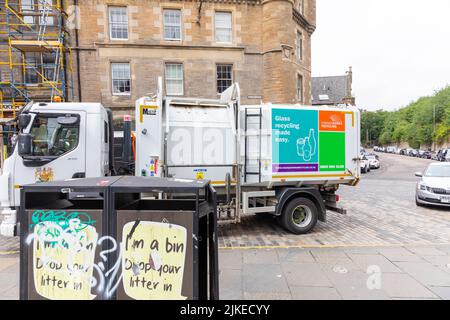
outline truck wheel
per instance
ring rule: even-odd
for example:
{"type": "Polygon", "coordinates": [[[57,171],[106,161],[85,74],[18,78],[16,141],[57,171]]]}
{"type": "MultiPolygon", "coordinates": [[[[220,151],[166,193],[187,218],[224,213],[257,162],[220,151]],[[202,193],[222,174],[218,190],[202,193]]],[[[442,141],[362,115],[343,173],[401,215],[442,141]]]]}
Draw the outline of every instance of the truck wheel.
{"type": "Polygon", "coordinates": [[[315,226],[317,222],[318,218],[318,213],[316,205],[310,200],[305,198],[295,198],[286,205],[280,218],[280,221],[283,227],[289,231],[295,234],[305,234],[312,230],[315,226]]]}

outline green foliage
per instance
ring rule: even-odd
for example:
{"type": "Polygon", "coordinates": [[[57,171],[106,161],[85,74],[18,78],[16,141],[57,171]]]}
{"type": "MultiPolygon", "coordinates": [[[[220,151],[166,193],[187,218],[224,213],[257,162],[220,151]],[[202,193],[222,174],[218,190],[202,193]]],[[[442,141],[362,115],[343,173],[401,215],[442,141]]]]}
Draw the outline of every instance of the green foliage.
{"type": "Polygon", "coordinates": [[[362,143],[367,143],[369,139],[371,143],[385,145],[406,142],[413,148],[418,148],[422,145],[431,145],[433,142],[442,143],[450,137],[450,86],[437,92],[432,97],[423,97],[404,108],[393,112],[388,112],[380,110],[374,112],[362,111],[361,118],[361,135],[362,143]]]}

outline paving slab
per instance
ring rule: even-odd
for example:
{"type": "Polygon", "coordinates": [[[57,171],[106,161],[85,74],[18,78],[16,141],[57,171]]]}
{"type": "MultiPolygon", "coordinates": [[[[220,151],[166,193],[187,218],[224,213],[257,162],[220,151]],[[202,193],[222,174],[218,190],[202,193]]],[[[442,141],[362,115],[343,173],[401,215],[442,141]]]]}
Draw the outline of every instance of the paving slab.
{"type": "Polygon", "coordinates": [[[316,262],[310,251],[306,249],[296,248],[290,248],[288,249],[277,249],[276,251],[278,255],[278,260],[281,262],[302,262],[312,263],[316,262]]]}
{"type": "Polygon", "coordinates": [[[358,270],[354,271],[350,271],[346,274],[342,274],[327,270],[326,274],[339,294],[346,300],[384,300],[389,298],[384,291],[375,289],[375,290],[368,289],[367,282],[369,275],[362,271],[358,270]]]}
{"type": "Polygon", "coordinates": [[[243,299],[243,285],[242,270],[236,269],[221,269],[219,275],[220,299],[227,300],[238,300],[243,299]]]}
{"type": "Polygon", "coordinates": [[[443,251],[439,250],[439,248],[429,246],[425,247],[421,247],[407,246],[406,249],[417,255],[422,256],[420,257],[433,256],[443,256],[447,254],[443,251]]]}
{"type": "Polygon", "coordinates": [[[445,300],[450,300],[450,287],[429,287],[429,288],[431,291],[442,299],[445,300]]]}
{"type": "Polygon", "coordinates": [[[317,263],[304,263],[286,262],[281,264],[286,279],[289,286],[306,286],[317,287],[315,286],[324,287],[332,287],[332,285],[321,268],[317,263]]]}
{"type": "Polygon", "coordinates": [[[16,257],[0,257],[0,272],[2,272],[6,269],[19,264],[19,260],[18,256],[14,256],[16,257]]]}
{"type": "Polygon", "coordinates": [[[450,255],[446,255],[442,256],[424,256],[423,259],[428,262],[435,266],[446,268],[450,271],[450,255]]]}
{"type": "Polygon", "coordinates": [[[379,248],[378,251],[388,259],[392,262],[419,262],[423,261],[423,259],[417,255],[404,248],[400,247],[396,248],[379,248]]]}
{"type": "Polygon", "coordinates": [[[430,286],[450,286],[450,274],[445,272],[439,268],[427,262],[396,262],[395,264],[401,269],[423,284],[430,286]]]}
{"type": "Polygon", "coordinates": [[[263,293],[288,293],[290,292],[287,284],[286,279],[283,275],[283,271],[280,264],[245,264],[243,270],[243,288],[244,292],[263,293]]]}
{"type": "Polygon", "coordinates": [[[350,253],[348,254],[353,262],[360,267],[362,271],[367,272],[367,269],[372,266],[376,266],[380,268],[380,272],[384,273],[401,272],[401,270],[385,257],[380,254],[354,254],[350,253]]]}
{"type": "Polygon", "coordinates": [[[292,299],[297,300],[340,300],[343,298],[339,294],[335,288],[323,287],[317,287],[295,286],[290,286],[291,293],[292,295],[292,299]]]}
{"type": "Polygon", "coordinates": [[[253,250],[247,250],[243,251],[243,263],[246,264],[273,264],[278,263],[278,256],[276,251],[272,249],[257,249],[253,250]]]}
{"type": "Polygon", "coordinates": [[[243,263],[243,252],[239,250],[219,250],[219,267],[222,269],[242,269],[243,263]]]}
{"type": "Polygon", "coordinates": [[[418,299],[427,298],[438,298],[435,294],[408,274],[383,274],[381,277],[381,288],[389,297],[394,298],[420,298],[418,299]]]}
{"type": "Polygon", "coordinates": [[[289,293],[273,292],[244,292],[244,299],[247,300],[291,300],[293,296],[289,293]]]}

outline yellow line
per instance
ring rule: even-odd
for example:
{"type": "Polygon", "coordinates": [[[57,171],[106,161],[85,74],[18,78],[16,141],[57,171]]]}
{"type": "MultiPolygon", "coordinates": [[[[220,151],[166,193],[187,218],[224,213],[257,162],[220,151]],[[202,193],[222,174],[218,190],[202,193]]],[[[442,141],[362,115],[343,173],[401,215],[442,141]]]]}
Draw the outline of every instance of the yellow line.
{"type": "Polygon", "coordinates": [[[20,253],[20,251],[0,251],[0,256],[5,255],[11,255],[20,253]]]}
{"type": "Polygon", "coordinates": [[[322,248],[322,249],[345,248],[367,248],[376,247],[380,248],[387,247],[385,248],[392,247],[406,247],[404,246],[413,247],[428,247],[435,246],[450,245],[450,243],[412,243],[410,244],[360,244],[338,245],[298,245],[276,246],[255,246],[233,247],[219,247],[219,249],[226,250],[243,250],[266,249],[297,249],[295,248],[303,249],[322,248]]]}

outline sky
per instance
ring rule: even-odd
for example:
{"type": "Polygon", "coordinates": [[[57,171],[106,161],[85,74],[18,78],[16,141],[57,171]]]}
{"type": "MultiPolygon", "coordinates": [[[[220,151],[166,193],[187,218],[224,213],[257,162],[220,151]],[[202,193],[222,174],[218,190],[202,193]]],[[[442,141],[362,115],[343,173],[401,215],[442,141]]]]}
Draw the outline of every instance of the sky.
{"type": "Polygon", "coordinates": [[[433,95],[435,91],[450,85],[450,0],[317,0],[317,28],[312,37],[312,76],[321,76],[344,75],[349,66],[353,66],[353,93],[360,108],[371,110],[394,110],[405,106],[423,96],[433,95]]]}

